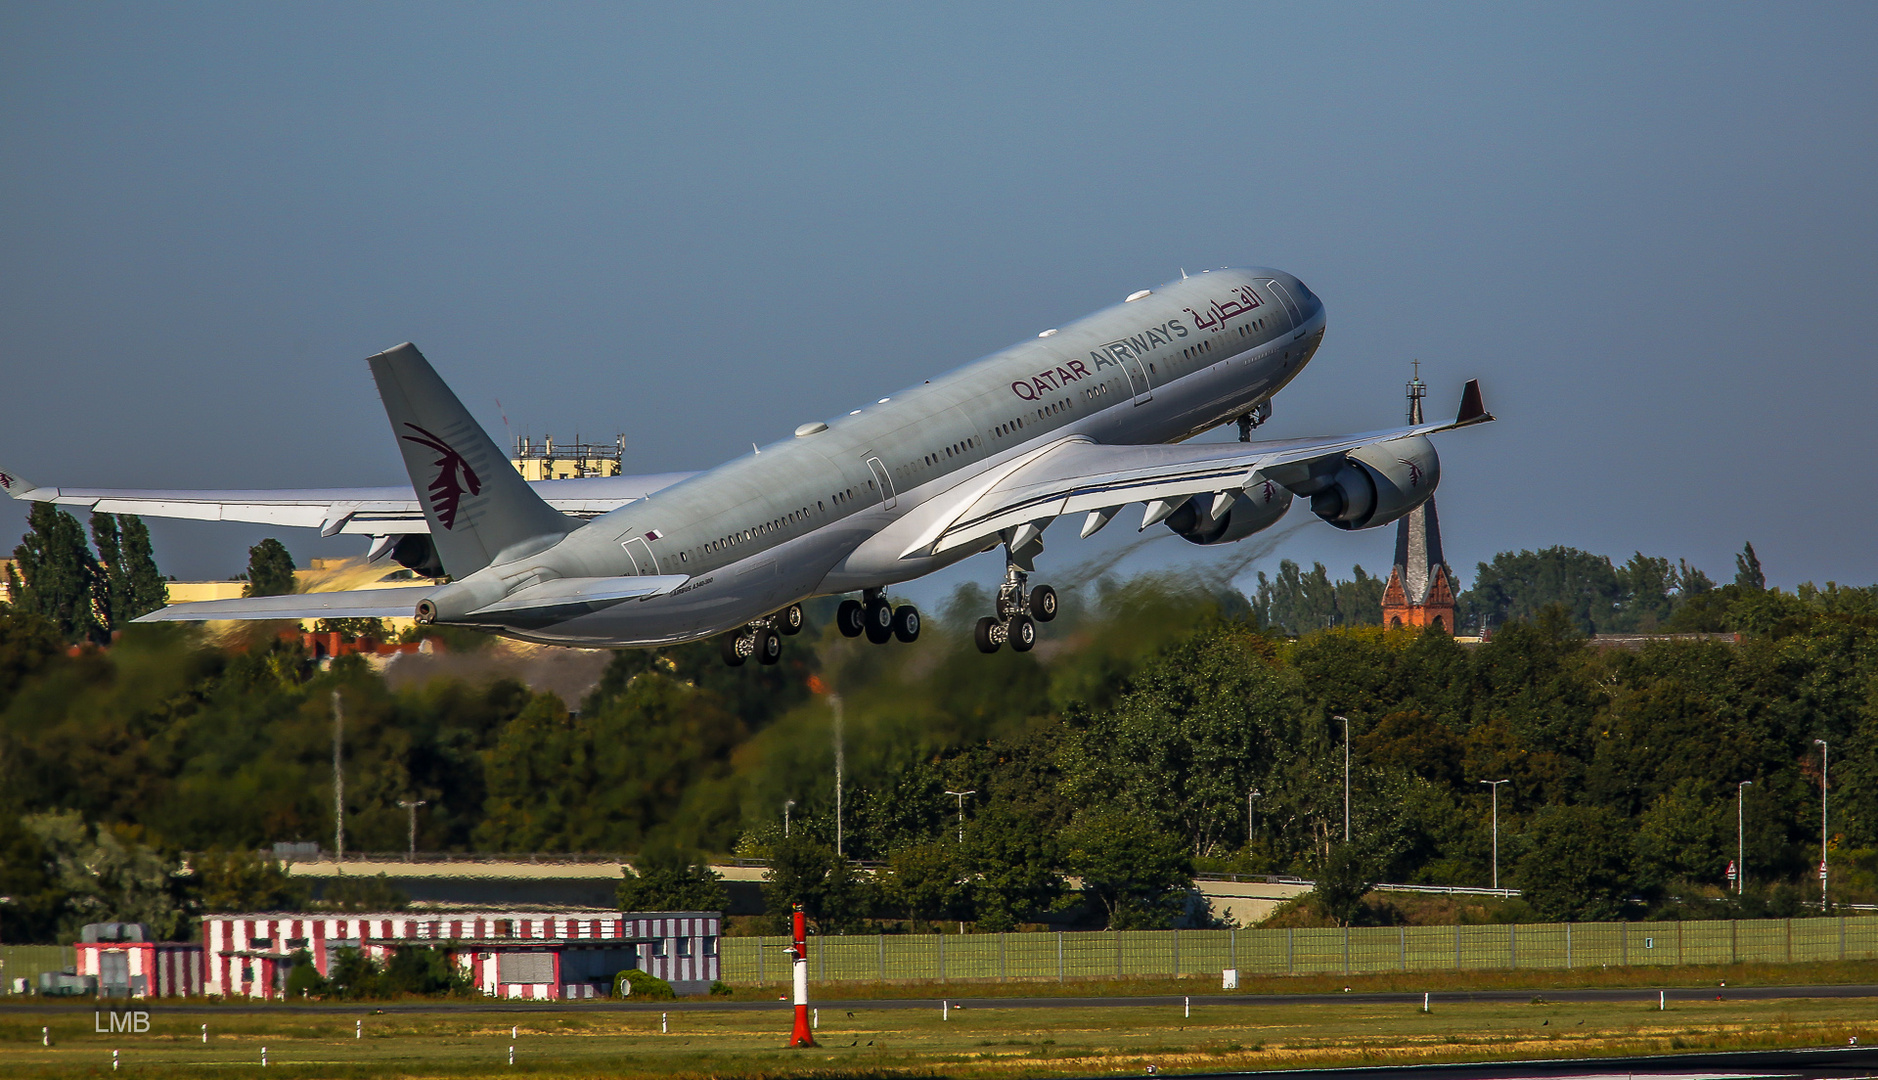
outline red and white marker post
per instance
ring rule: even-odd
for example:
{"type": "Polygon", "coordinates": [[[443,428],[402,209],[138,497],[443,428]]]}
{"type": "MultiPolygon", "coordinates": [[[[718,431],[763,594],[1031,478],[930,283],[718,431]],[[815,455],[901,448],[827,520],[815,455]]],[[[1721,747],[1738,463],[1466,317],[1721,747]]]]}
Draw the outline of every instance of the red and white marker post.
{"type": "Polygon", "coordinates": [[[792,1048],[815,1046],[809,1019],[808,990],[808,964],[806,952],[806,920],[800,903],[796,903],[793,912],[793,934],[792,957],[794,1000],[794,1026],[788,1046],[792,1048]]]}

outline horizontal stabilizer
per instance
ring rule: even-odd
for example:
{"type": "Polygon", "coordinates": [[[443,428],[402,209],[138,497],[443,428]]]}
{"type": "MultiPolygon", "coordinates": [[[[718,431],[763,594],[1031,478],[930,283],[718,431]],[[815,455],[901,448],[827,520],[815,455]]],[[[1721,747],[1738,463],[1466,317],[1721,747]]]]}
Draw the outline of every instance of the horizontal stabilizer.
{"type": "Polygon", "coordinates": [[[649,576],[559,578],[521,589],[499,601],[471,612],[467,619],[474,621],[480,617],[537,613],[565,607],[604,605],[630,599],[651,597],[668,593],[689,580],[688,575],[647,575],[649,576]]]}
{"type": "Polygon", "coordinates": [[[312,618],[369,618],[412,617],[418,604],[432,589],[414,586],[406,587],[241,598],[171,605],[137,618],[138,623],[224,620],[294,620],[312,618]]]}

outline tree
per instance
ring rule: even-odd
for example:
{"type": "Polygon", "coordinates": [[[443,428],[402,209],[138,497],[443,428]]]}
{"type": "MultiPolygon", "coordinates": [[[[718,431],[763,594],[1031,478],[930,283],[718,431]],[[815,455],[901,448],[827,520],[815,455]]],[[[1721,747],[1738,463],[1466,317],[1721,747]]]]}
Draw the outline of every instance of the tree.
{"type": "Polygon", "coordinates": [[[1052,832],[1037,828],[1032,820],[1006,800],[995,800],[973,818],[965,833],[965,847],[974,878],[972,890],[978,928],[989,933],[1012,931],[1026,917],[1051,909],[1061,899],[1064,885],[1055,869],[1059,856],[1052,832]]]}
{"type": "Polygon", "coordinates": [[[1343,843],[1334,847],[1317,876],[1316,886],[1312,895],[1314,904],[1322,914],[1342,926],[1350,926],[1360,911],[1362,899],[1377,884],[1372,861],[1358,844],[1343,843]]]}
{"type": "Polygon", "coordinates": [[[213,848],[194,859],[193,891],[196,904],[205,912],[298,911],[304,906],[307,896],[305,885],[294,880],[277,860],[260,857],[249,851],[213,848]]]}
{"type": "Polygon", "coordinates": [[[58,920],[59,940],[74,941],[85,923],[118,921],[145,923],[160,940],[175,940],[186,924],[171,881],[179,868],[176,863],[138,840],[135,829],[93,827],[76,810],[26,816],[22,823],[48,854],[58,888],[64,895],[58,920]]]}
{"type": "Polygon", "coordinates": [[[291,594],[295,587],[293,556],[280,541],[267,537],[249,550],[248,583],[244,588],[244,596],[254,597],[291,594]]]}
{"type": "Polygon", "coordinates": [[[95,607],[101,572],[85,541],[84,533],[77,519],[50,503],[35,502],[29,514],[29,530],[14,551],[15,569],[9,569],[9,584],[15,609],[46,617],[69,643],[103,638],[95,607]]]}
{"type": "Polygon", "coordinates": [[[1192,884],[1192,860],[1180,839],[1150,825],[1138,814],[1105,807],[1082,814],[1064,835],[1066,869],[1083,878],[1084,888],[1104,905],[1109,929],[1156,929],[1169,927],[1184,910],[1192,884]]]}
{"type": "Polygon", "coordinates": [[[1733,583],[1748,591],[1760,591],[1766,588],[1765,574],[1750,541],[1744,545],[1744,550],[1736,556],[1737,572],[1733,583]]]}
{"type": "Polygon", "coordinates": [[[771,844],[770,867],[764,878],[763,893],[768,910],[776,913],[789,912],[793,904],[802,903],[805,914],[816,922],[822,933],[840,932],[861,922],[872,906],[867,885],[856,876],[851,864],[827,845],[810,837],[796,836],[771,844]]]}
{"type": "Polygon", "coordinates": [[[904,913],[910,921],[937,922],[955,920],[963,921],[972,917],[972,886],[962,847],[953,838],[941,838],[928,842],[901,846],[891,852],[884,904],[904,913]]]}
{"type": "Polygon", "coordinates": [[[154,561],[148,529],[138,516],[94,513],[89,521],[100,570],[99,587],[101,608],[107,628],[117,630],[138,617],[163,606],[167,600],[167,589],[154,561]]]}
{"type": "Polygon", "coordinates": [[[1632,844],[1627,821],[1603,806],[1548,806],[1532,817],[1528,831],[1528,852],[1519,864],[1519,877],[1524,899],[1544,918],[1554,921],[1606,921],[1621,918],[1632,886],[1629,858],[1632,844]]]}
{"type": "Polygon", "coordinates": [[[1536,551],[1501,552],[1489,563],[1478,563],[1474,586],[1458,597],[1462,625],[1478,624],[1489,630],[1512,620],[1534,620],[1547,605],[1561,604],[1580,632],[1589,634],[1610,626],[1626,591],[1609,559],[1562,545],[1536,551]]]}
{"type": "Polygon", "coordinates": [[[646,846],[632,866],[622,866],[623,880],[616,891],[618,905],[625,911],[724,911],[728,906],[728,897],[720,875],[705,865],[698,853],[685,850],[670,842],[654,842],[646,846]]]}

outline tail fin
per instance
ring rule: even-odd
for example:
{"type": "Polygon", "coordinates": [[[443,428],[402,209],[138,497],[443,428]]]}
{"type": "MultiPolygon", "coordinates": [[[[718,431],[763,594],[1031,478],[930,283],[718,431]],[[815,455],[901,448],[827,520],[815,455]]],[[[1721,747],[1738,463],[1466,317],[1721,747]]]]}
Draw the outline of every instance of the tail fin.
{"type": "Polygon", "coordinates": [[[367,359],[430,529],[430,535],[445,571],[460,578],[488,566],[505,549],[536,538],[549,543],[580,525],[551,507],[528,485],[415,347],[408,342],[367,359]]]}

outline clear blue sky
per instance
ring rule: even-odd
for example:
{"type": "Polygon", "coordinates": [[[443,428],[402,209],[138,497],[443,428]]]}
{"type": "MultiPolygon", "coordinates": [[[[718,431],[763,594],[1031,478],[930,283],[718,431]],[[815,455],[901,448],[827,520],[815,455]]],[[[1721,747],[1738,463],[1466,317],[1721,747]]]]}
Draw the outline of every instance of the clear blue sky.
{"type": "MultiPolygon", "coordinates": [[[[516,431],[627,438],[630,469],[703,468],[1191,269],[1265,263],[1298,273],[1329,305],[1330,331],[1316,362],[1277,402],[1274,434],[1369,429],[1398,419],[1409,359],[1418,358],[1444,412],[1466,377],[1481,377],[1500,424],[1446,438],[1441,505],[1451,561],[1465,582],[1493,551],[1562,543],[1612,555],[1683,555],[1725,581],[1743,539],[1753,539],[1774,581],[1878,582],[1870,458],[1878,331],[1878,6],[1840,5],[581,5],[4,3],[0,21],[0,463],[43,483],[126,486],[277,486],[396,482],[403,478],[362,357],[413,339],[501,439],[500,399],[516,431]]],[[[265,529],[153,523],[161,566],[182,577],[233,575],[265,529]]],[[[1391,530],[1347,536],[1315,524],[1286,536],[1280,555],[1386,569],[1391,530]]],[[[1127,565],[1228,557],[1167,540],[1139,551],[1127,565]]],[[[364,542],[290,535],[296,555],[356,553],[364,542]]],[[[1061,567],[1094,551],[1063,528],[1043,562],[1061,567]]],[[[982,557],[948,576],[992,579],[997,566],[982,557]]],[[[25,518],[7,503],[0,526],[9,548],[25,518]]]]}

